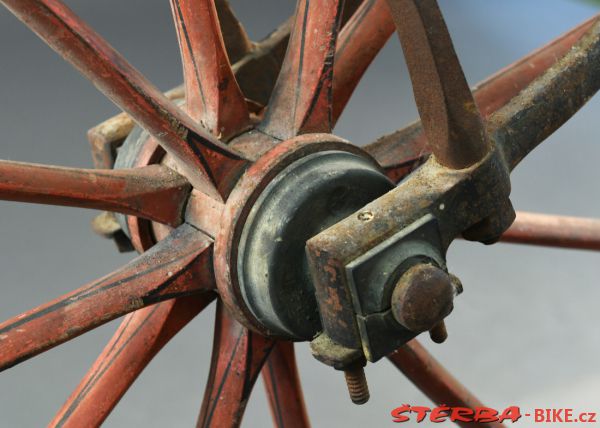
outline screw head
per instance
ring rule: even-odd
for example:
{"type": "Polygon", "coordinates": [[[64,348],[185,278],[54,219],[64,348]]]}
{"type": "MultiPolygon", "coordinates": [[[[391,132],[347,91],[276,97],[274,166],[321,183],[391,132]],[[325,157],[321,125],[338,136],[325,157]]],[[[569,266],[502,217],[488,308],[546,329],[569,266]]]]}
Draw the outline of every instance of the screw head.
{"type": "Polygon", "coordinates": [[[453,310],[453,300],[456,290],[450,275],[443,270],[431,264],[418,264],[408,269],[398,281],[392,295],[392,302],[391,306],[393,315],[397,322],[409,330],[418,333],[431,329],[442,321],[453,310]]]}

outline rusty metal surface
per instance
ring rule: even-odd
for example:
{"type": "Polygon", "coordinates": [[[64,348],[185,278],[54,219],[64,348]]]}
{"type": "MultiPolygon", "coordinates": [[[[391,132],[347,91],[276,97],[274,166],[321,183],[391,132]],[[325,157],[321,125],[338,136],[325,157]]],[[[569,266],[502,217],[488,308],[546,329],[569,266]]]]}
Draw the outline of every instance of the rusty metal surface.
{"type": "Polygon", "coordinates": [[[483,123],[477,107],[463,73],[439,7],[435,0],[389,0],[388,4],[398,32],[410,74],[416,103],[431,150],[442,165],[457,169],[465,168],[481,160],[490,149],[483,123]]]}
{"type": "MultiPolygon", "coordinates": [[[[275,343],[277,337],[310,339],[315,358],[345,372],[352,401],[362,405],[369,395],[363,368],[367,360],[376,361],[427,329],[436,343],[448,337],[443,320],[451,310],[459,282],[446,270],[445,253],[453,240],[460,237],[489,244],[499,239],[563,246],[597,248],[599,226],[593,221],[523,216],[504,234],[515,218],[511,202],[509,172],[523,157],[579,109],[599,89],[600,21],[587,22],[555,43],[487,81],[474,98],[468,87],[440,11],[435,0],[383,0],[346,1],[299,0],[296,16],[254,47],[225,0],[171,0],[184,68],[185,87],[172,92],[182,109],[154,88],[112,48],[58,0],[1,1],[148,131],[145,135],[123,114],[90,131],[96,166],[114,167],[116,147],[132,132],[116,159],[116,165],[135,169],[123,171],[81,171],[0,161],[0,196],[9,199],[102,208],[129,214],[120,224],[137,250],[145,253],[125,267],[74,292],[0,325],[0,369],[12,366],[121,315],[143,309],[130,316],[84,382],[96,376],[116,348],[122,353],[115,370],[131,369],[125,377],[112,370],[90,394],[109,397],[100,406],[87,399],[73,408],[73,397],[58,417],[74,425],[103,419],[154,354],[202,307],[186,307],[184,298],[217,288],[219,295],[212,366],[197,426],[239,426],[256,378],[268,360],[265,376],[276,421],[283,421],[277,388],[299,397],[299,386],[289,349],[275,343]],[[379,143],[373,151],[394,178],[401,178],[425,158],[423,128],[433,155],[395,188],[351,214],[328,204],[334,191],[324,185],[327,196],[302,193],[311,184],[337,185],[333,175],[349,173],[333,161],[317,178],[299,184],[294,165],[331,150],[360,158],[391,187],[376,163],[364,151],[329,133],[363,74],[392,31],[394,21],[400,35],[423,124],[413,124],[390,140],[379,143]],[[317,234],[306,242],[306,258],[295,256],[306,269],[287,269],[279,241],[290,240],[302,251],[307,237],[280,232],[264,250],[252,252],[246,235],[273,225],[277,222],[317,234]],[[264,259],[273,260],[287,275],[280,279],[270,271],[247,290],[243,280],[246,249],[250,265],[264,259]],[[273,319],[310,324],[293,310],[300,302],[319,318],[307,335],[275,326],[273,319]],[[271,189],[283,182],[290,209],[272,209],[261,217],[253,211],[265,208],[271,189]],[[271,319],[257,308],[271,298],[272,284],[289,294],[278,298],[271,319]],[[293,214],[301,211],[305,199],[319,206],[310,213],[319,219],[301,222],[293,214]],[[136,340],[128,325],[140,326],[155,310],[161,313],[136,340]],[[299,277],[307,272],[311,301],[303,300],[299,277]],[[400,160],[383,152],[401,141],[400,160]],[[566,51],[578,39],[576,46],[550,68],[551,56],[566,51]],[[332,220],[326,210],[345,213],[332,220]],[[121,334],[135,341],[125,348],[121,334]],[[481,117],[489,117],[487,134],[481,117]],[[507,90],[516,72],[521,77],[507,90]],[[474,102],[483,100],[482,114],[474,102]],[[132,361],[138,351],[144,358],[132,361]]],[[[410,343],[389,357],[428,394],[471,406],[480,404],[417,346],[410,343]]],[[[120,227],[106,214],[94,223],[101,234],[115,236],[120,227]]],[[[298,417],[300,426],[308,425],[303,405],[298,404],[286,417],[298,417]]],[[[357,191],[347,196],[363,205],[357,191]]]]}
{"type": "Polygon", "coordinates": [[[600,18],[596,17],[592,26],[568,53],[504,107],[490,117],[488,127],[491,137],[503,148],[506,161],[512,169],[530,152],[567,121],[600,89],[600,18]]]}
{"type": "MultiPolygon", "coordinates": [[[[504,106],[537,78],[544,73],[570,50],[573,45],[588,31],[597,18],[595,16],[542,47],[532,52],[516,62],[504,68],[478,84],[473,89],[473,94],[478,107],[486,121],[494,113],[504,106]]],[[[393,133],[384,136],[364,148],[385,168],[389,176],[396,182],[412,171],[428,157],[430,152],[421,122],[418,121],[393,133]]]]}

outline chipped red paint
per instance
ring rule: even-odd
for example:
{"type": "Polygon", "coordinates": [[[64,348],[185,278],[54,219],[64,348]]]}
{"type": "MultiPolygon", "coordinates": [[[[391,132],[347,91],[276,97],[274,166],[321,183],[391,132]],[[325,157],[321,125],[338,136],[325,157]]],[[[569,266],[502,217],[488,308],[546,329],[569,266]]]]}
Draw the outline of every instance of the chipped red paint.
{"type": "Polygon", "coordinates": [[[293,342],[278,341],[274,347],[262,371],[263,380],[269,401],[274,426],[278,428],[309,428],[310,424],[305,406],[295,355],[293,342]]]}
{"type": "Polygon", "coordinates": [[[50,46],[70,62],[109,98],[152,134],[163,146],[179,160],[187,178],[195,185],[204,186],[207,182],[214,182],[222,195],[226,194],[231,179],[237,176],[246,163],[244,159],[208,133],[177,107],[149,82],[103,39],[73,13],[68,7],[58,0],[3,0],[2,3],[7,7],[50,46]]]}
{"type": "Polygon", "coordinates": [[[118,170],[90,170],[6,161],[0,160],[0,199],[6,200],[78,207],[105,210],[122,213],[176,226],[182,223],[184,205],[190,192],[190,186],[186,179],[170,169],[156,165],[136,169],[118,170]]]}
{"type": "Polygon", "coordinates": [[[186,111],[195,121],[200,123],[217,137],[226,140],[250,127],[249,112],[244,98],[235,78],[225,50],[214,1],[208,0],[171,0],[171,7],[176,26],[183,64],[186,99],[186,111]]]}
{"type": "Polygon", "coordinates": [[[245,408],[256,380],[275,343],[274,341],[249,330],[244,327],[235,320],[219,301],[217,308],[213,349],[211,367],[201,411],[197,424],[198,428],[219,427],[237,427],[241,422],[245,408]]]}
{"type": "Polygon", "coordinates": [[[315,132],[331,132],[333,126],[332,113],[332,89],[334,58],[336,43],[342,12],[343,1],[335,0],[300,0],[297,5],[296,16],[285,59],[281,71],[270,100],[266,114],[260,129],[267,134],[281,140],[285,140],[300,134],[315,132]]]}
{"type": "MultiPolygon", "coordinates": [[[[168,99],[185,97],[181,87],[165,97],[59,0],[0,0],[37,34],[79,70],[126,113],[90,133],[96,166],[112,168],[116,149],[136,122],[150,133],[131,170],[112,171],[51,167],[0,161],[0,199],[105,209],[126,214],[130,242],[142,255],[119,270],[68,295],[0,324],[0,369],[7,368],[119,316],[130,313],[85,378],[54,419],[50,426],[99,426],[157,351],[214,298],[217,285],[219,294],[211,369],[198,426],[239,426],[257,376],[262,370],[276,427],[309,427],[291,342],[277,342],[245,305],[236,284],[237,242],[247,214],[262,191],[289,163],[320,150],[341,150],[364,154],[361,150],[330,134],[332,129],[366,69],[394,30],[394,13],[413,80],[417,102],[436,155],[445,166],[460,167],[477,162],[487,150],[480,119],[435,0],[367,0],[356,10],[361,0],[327,0],[298,0],[296,16],[259,44],[252,44],[225,0],[171,0],[184,68],[186,98],[183,111],[168,99]],[[355,12],[337,39],[340,24],[355,12]],[[291,30],[289,49],[283,57],[291,30]]],[[[473,92],[482,116],[495,126],[493,138],[508,140],[499,143],[511,167],[577,110],[595,91],[600,81],[585,63],[598,63],[600,47],[600,26],[596,17],[481,83],[473,92]],[[545,121],[538,120],[547,100],[558,106],[567,97],[569,109],[552,107],[545,121]],[[518,127],[519,143],[511,146],[508,133],[518,127]],[[535,124],[522,127],[524,119],[535,124]],[[547,85],[538,83],[543,74],[547,85]]],[[[503,241],[600,250],[600,225],[598,220],[520,213],[512,227],[501,237],[503,241]]],[[[388,357],[429,397],[445,404],[475,407],[481,404],[414,341],[388,357]]],[[[367,147],[394,180],[402,178],[430,154],[421,124],[416,123],[367,147]]],[[[353,312],[339,315],[343,299],[334,294],[321,300],[337,310],[320,314],[343,325],[353,324],[353,312]]],[[[365,236],[354,236],[357,226],[343,230],[339,224],[345,247],[360,254],[365,236]]],[[[399,196],[385,211],[407,211],[419,201],[413,196],[399,196]]],[[[448,181],[435,176],[417,184],[443,193],[448,181]]],[[[362,368],[358,367],[350,388],[366,389],[362,368]]],[[[322,267],[326,275],[343,275],[334,263],[322,267]]],[[[315,246],[311,254],[326,261],[327,255],[315,246]]],[[[390,218],[389,232],[398,227],[390,218]]]]}
{"type": "Polygon", "coordinates": [[[588,250],[600,250],[600,220],[574,217],[523,212],[518,212],[514,224],[501,236],[501,241],[506,242],[525,244],[588,250]]]}
{"type": "Polygon", "coordinates": [[[119,270],[55,300],[0,324],[0,370],[4,370],[111,320],[149,305],[179,296],[183,296],[214,288],[209,270],[211,241],[191,226],[182,225],[169,237],[119,270]]]}
{"type": "Polygon", "coordinates": [[[108,344],[49,425],[54,428],[72,428],[100,426],[135,380],[164,345],[212,301],[215,297],[214,293],[208,292],[199,295],[189,296],[162,302],[134,312],[126,316],[108,344]]]}

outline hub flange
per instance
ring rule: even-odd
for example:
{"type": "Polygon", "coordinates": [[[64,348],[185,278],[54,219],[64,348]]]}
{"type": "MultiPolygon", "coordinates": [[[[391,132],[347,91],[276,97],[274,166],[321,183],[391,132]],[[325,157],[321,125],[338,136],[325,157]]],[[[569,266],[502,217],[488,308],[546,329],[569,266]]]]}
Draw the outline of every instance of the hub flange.
{"type": "Polygon", "coordinates": [[[241,322],[263,333],[296,340],[311,340],[321,329],[318,307],[305,256],[305,244],[308,239],[359,209],[367,203],[388,192],[394,185],[382,172],[376,162],[358,148],[339,138],[328,134],[308,134],[283,142],[260,158],[242,177],[228,199],[222,219],[222,232],[215,241],[215,269],[219,290],[225,301],[241,322]]]}

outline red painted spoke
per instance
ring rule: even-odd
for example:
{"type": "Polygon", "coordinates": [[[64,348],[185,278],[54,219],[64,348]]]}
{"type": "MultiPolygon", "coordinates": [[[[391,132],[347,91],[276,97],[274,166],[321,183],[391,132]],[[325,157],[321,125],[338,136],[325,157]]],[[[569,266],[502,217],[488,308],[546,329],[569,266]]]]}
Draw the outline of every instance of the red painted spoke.
{"type": "Polygon", "coordinates": [[[235,63],[241,59],[253,49],[253,45],[246,32],[243,26],[239,21],[227,0],[215,0],[215,4],[225,47],[230,63],[235,63]]]}
{"type": "Polygon", "coordinates": [[[204,294],[169,300],[137,311],[126,316],[113,337],[88,372],[49,425],[51,427],[70,427],[74,428],[83,427],[100,426],[125,393],[157,353],[190,321],[214,299],[214,293],[204,293],[204,294]]]}
{"type": "Polygon", "coordinates": [[[600,18],[599,14],[591,27],[572,48],[567,54],[500,110],[490,117],[488,128],[492,137],[503,149],[506,161],[512,169],[529,153],[575,114],[600,88],[600,18]]]}
{"type": "Polygon", "coordinates": [[[8,161],[0,161],[0,199],[13,201],[61,205],[104,210],[137,216],[175,226],[182,222],[182,209],[191,189],[186,179],[168,168],[156,165],[136,169],[118,170],[93,170],[50,166],[8,161]]]}
{"type": "Polygon", "coordinates": [[[436,0],[387,0],[398,32],[412,81],[415,100],[432,153],[441,164],[458,169],[471,165],[483,158],[489,149],[486,133],[477,107],[463,73],[442,15],[436,0]]]}
{"type": "Polygon", "coordinates": [[[426,160],[431,153],[420,120],[408,126],[393,133],[383,136],[376,141],[364,147],[367,152],[376,159],[379,164],[383,167],[388,177],[397,183],[404,177],[414,170],[418,165],[426,160]]]}
{"type": "Polygon", "coordinates": [[[167,238],[120,269],[73,292],[0,324],[0,370],[6,369],[118,317],[158,302],[195,293],[214,288],[211,275],[210,256],[211,240],[191,226],[183,224],[167,238]]]}
{"type": "Polygon", "coordinates": [[[337,122],[362,77],[371,63],[390,37],[394,33],[395,27],[385,0],[366,0],[343,28],[340,33],[335,56],[333,88],[333,124],[337,122]]]}
{"type": "Polygon", "coordinates": [[[505,242],[534,245],[590,250],[600,250],[600,220],[594,219],[542,214],[526,212],[517,212],[516,219],[510,228],[501,236],[501,241],[505,242]]]}
{"type": "Polygon", "coordinates": [[[222,195],[227,193],[231,178],[239,173],[239,169],[245,165],[245,160],[200,127],[193,120],[174,105],[157,89],[151,84],[103,39],[74,14],[69,8],[58,0],[0,0],[10,10],[49,45],[60,54],[91,81],[109,98],[155,137],[165,149],[178,159],[186,175],[194,185],[211,191],[207,183],[214,182],[222,195]]]}
{"type": "MultiPolygon", "coordinates": [[[[435,359],[427,351],[417,340],[412,340],[387,357],[415,386],[416,386],[437,405],[443,405],[453,407],[464,407],[472,409],[485,406],[461,384],[435,359]]],[[[466,428],[499,428],[504,426],[499,423],[472,423],[456,422],[460,426],[466,428]]]]}
{"type": "Polygon", "coordinates": [[[249,127],[250,123],[247,106],[231,68],[224,44],[214,0],[171,0],[171,8],[176,26],[183,64],[186,99],[186,110],[191,117],[220,138],[227,139],[249,127]]]}
{"type": "MultiPolygon", "coordinates": [[[[486,119],[509,102],[533,81],[546,71],[568,52],[571,48],[591,26],[596,18],[583,23],[539,49],[534,51],[516,62],[506,67],[477,85],[472,91],[477,104],[486,119]]],[[[386,170],[391,178],[397,180],[413,169],[415,165],[423,161],[430,153],[420,120],[405,128],[383,137],[365,148],[386,170]]]]}
{"type": "Polygon", "coordinates": [[[197,424],[198,427],[236,427],[240,425],[245,408],[256,380],[270,352],[274,345],[273,341],[248,330],[229,315],[223,305],[219,302],[217,309],[214,341],[211,367],[201,411],[197,424]]]}
{"type": "Polygon", "coordinates": [[[281,341],[276,344],[272,351],[262,372],[266,390],[275,427],[280,428],[309,428],[310,424],[306,410],[295,357],[293,342],[285,342],[281,341]]]}
{"type": "Polygon", "coordinates": [[[299,134],[314,132],[330,132],[332,128],[332,105],[331,100],[334,56],[337,36],[341,18],[343,1],[335,0],[299,0],[297,6],[295,20],[286,55],[280,74],[272,95],[266,115],[261,127],[264,132],[279,139],[287,139],[299,134]]]}

